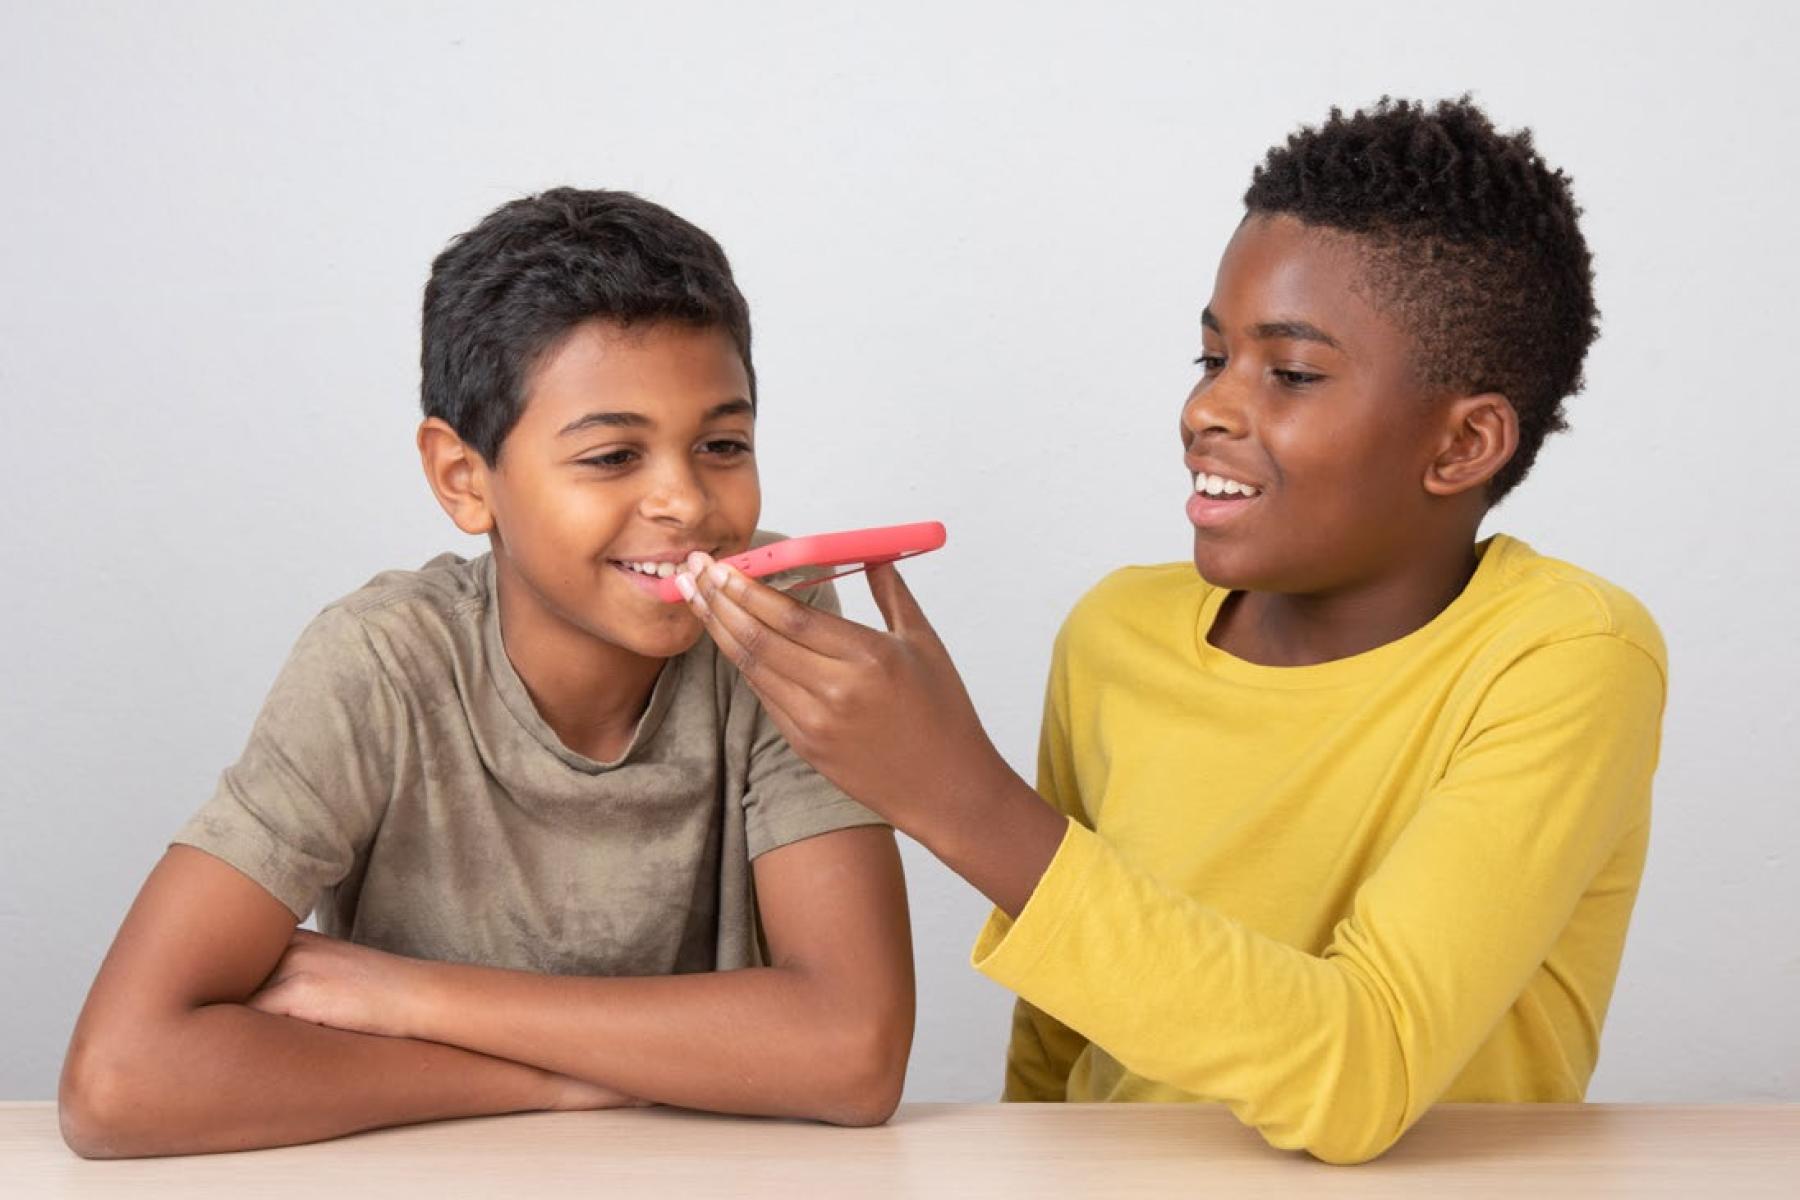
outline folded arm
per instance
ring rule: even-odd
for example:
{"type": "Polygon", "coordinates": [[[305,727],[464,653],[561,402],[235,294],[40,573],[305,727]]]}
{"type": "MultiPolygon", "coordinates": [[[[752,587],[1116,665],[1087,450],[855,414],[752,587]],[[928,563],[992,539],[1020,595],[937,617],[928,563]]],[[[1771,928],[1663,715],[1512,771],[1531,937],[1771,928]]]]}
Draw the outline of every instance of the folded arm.
{"type": "Polygon", "coordinates": [[[174,846],[147,879],[101,968],[74,1031],[60,1086],[60,1115],[65,1141],[84,1157],[120,1157],[214,1152],[313,1141],[375,1127],[460,1116],[567,1107],[592,1108],[628,1103],[625,1096],[544,1070],[444,1045],[344,1032],[256,1010],[244,1004],[280,958],[295,927],[294,915],[263,888],[225,863],[191,847],[174,846]]]}
{"type": "Polygon", "coordinates": [[[322,1022],[450,1044],[585,1080],[647,1100],[715,1111],[810,1118],[854,1126],[885,1121],[899,1101],[912,1034],[913,988],[910,938],[901,866],[891,830],[869,825],[826,833],[767,852],[754,862],[756,891],[772,962],[768,967],[672,976],[611,978],[552,975],[403,958],[314,936],[301,936],[254,1004],[271,1011],[322,1022]]]}

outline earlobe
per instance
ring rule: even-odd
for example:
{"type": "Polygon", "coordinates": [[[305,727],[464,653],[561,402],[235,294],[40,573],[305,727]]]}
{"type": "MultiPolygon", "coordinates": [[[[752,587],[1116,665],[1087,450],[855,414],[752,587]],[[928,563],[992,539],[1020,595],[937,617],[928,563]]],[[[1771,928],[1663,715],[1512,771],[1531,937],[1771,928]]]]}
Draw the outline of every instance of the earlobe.
{"type": "Polygon", "coordinates": [[[425,476],[440,505],[461,531],[473,535],[488,534],[495,526],[488,498],[489,488],[488,468],[484,460],[443,419],[432,417],[421,423],[416,439],[425,476]]]}
{"type": "Polygon", "coordinates": [[[1438,453],[1428,465],[1423,484],[1429,493],[1441,496],[1455,496],[1485,485],[1512,457],[1518,445],[1518,424],[1516,412],[1507,397],[1495,392],[1458,397],[1449,402],[1443,439],[1438,453]]]}

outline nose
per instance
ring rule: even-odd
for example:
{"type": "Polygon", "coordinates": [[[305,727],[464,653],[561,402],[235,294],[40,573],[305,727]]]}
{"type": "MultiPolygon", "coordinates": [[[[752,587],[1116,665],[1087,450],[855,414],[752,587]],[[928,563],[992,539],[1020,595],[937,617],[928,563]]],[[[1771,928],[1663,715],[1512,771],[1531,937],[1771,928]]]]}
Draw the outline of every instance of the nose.
{"type": "Polygon", "coordinates": [[[1241,389],[1231,378],[1228,370],[1212,379],[1199,381],[1182,408],[1181,423],[1184,441],[1190,442],[1203,437],[1238,437],[1246,433],[1248,421],[1246,399],[1241,389]]]}
{"type": "Polygon", "coordinates": [[[649,475],[647,488],[640,499],[640,511],[645,518],[662,523],[685,527],[697,524],[712,508],[712,498],[692,465],[670,463],[649,475]]]}

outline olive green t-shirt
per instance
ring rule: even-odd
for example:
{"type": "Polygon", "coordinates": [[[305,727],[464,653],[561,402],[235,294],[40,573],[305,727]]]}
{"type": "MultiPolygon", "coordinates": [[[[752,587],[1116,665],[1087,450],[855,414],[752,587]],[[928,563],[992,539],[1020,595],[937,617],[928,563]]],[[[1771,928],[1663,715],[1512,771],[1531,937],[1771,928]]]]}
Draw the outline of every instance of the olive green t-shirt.
{"type": "MultiPolygon", "coordinates": [[[[492,555],[467,561],[446,553],[416,571],[389,571],[321,612],[302,634],[269,694],[240,759],[224,773],[215,793],[174,839],[220,858],[255,880],[301,918],[316,909],[321,932],[415,957],[557,973],[625,976],[733,969],[761,962],[750,863],[766,851],[828,831],[880,822],[794,755],[746,683],[707,637],[665,665],[628,748],[616,762],[596,762],[566,748],[537,712],[501,643],[492,555]]],[[[820,608],[837,609],[826,584],[800,593],[820,608]]]]}

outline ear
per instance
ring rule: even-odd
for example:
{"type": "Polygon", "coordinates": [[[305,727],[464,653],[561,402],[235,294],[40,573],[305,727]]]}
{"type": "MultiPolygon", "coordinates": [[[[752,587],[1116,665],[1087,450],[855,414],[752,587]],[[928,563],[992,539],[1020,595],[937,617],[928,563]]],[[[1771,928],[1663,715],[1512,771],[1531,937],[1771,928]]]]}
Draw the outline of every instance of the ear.
{"type": "Polygon", "coordinates": [[[1423,481],[1428,494],[1453,497],[1484,485],[1513,457],[1519,441],[1517,413],[1504,394],[1489,393],[1455,397],[1446,402],[1437,452],[1428,464],[1423,481]]]}
{"type": "Polygon", "coordinates": [[[495,522],[490,503],[490,469],[479,453],[465,443],[446,421],[432,416],[421,423],[416,438],[424,473],[439,503],[459,529],[471,535],[487,534],[494,529],[495,522]]]}

